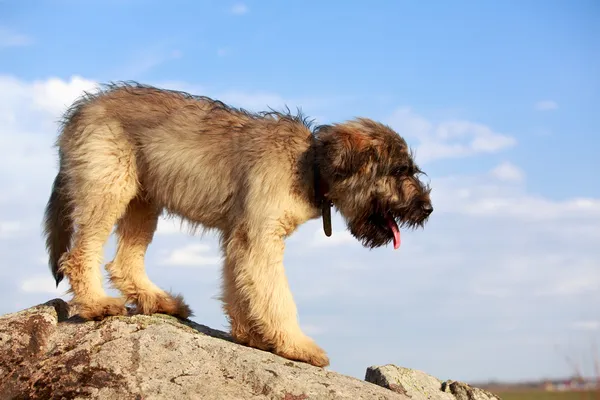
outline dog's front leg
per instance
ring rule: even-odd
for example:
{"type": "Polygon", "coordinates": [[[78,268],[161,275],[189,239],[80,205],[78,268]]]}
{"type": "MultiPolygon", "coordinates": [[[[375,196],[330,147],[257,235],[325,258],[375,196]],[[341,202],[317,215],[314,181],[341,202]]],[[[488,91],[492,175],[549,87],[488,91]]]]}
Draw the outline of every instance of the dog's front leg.
{"type": "Polygon", "coordinates": [[[296,306],[289,288],[283,264],[284,244],[284,233],[278,227],[269,227],[249,229],[247,225],[242,225],[233,230],[224,243],[225,260],[223,274],[223,295],[224,309],[228,316],[231,324],[231,335],[240,343],[272,352],[289,359],[300,361],[323,367],[329,365],[329,360],[325,352],[310,338],[303,333],[298,323],[296,306]]]}

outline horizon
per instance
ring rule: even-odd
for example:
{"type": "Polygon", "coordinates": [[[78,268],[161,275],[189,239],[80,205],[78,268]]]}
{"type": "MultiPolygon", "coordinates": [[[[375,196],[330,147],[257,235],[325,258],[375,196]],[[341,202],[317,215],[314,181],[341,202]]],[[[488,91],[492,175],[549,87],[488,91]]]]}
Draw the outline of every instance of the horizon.
{"type": "MultiPolygon", "coordinates": [[[[336,209],[332,214],[333,236],[326,238],[319,219],[304,224],[287,240],[284,264],[303,330],[329,354],[331,370],[363,379],[367,366],[391,363],[424,371],[439,378],[474,382],[561,379],[574,374],[567,358],[581,367],[584,375],[594,376],[592,347],[600,341],[600,187],[597,182],[600,117],[600,54],[598,50],[600,5],[592,0],[483,3],[460,1],[449,3],[384,2],[374,6],[353,1],[343,3],[211,2],[185,2],[179,7],[166,7],[155,1],[42,1],[35,7],[0,0],[0,188],[0,314],[14,312],[58,297],[69,299],[64,281],[56,288],[48,267],[41,226],[44,209],[58,165],[54,145],[62,113],[79,95],[100,83],[129,80],[211,97],[251,111],[297,107],[317,124],[340,122],[359,116],[387,123],[415,149],[416,162],[427,174],[434,210],[424,229],[402,232],[402,246],[368,250],[351,236],[336,209]]],[[[191,320],[223,331],[227,324],[218,301],[221,257],[214,234],[190,236],[176,221],[162,219],[146,257],[147,273],[159,287],[182,294],[195,313],[191,320]]],[[[115,245],[113,236],[106,246],[104,264],[113,258],[115,245]]]]}

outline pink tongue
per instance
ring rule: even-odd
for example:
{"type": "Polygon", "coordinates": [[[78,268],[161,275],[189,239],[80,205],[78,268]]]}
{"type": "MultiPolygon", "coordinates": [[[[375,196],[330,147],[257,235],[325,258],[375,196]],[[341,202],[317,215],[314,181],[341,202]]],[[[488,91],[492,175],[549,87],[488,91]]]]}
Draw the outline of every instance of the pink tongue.
{"type": "Polygon", "coordinates": [[[387,221],[389,226],[393,233],[394,237],[393,239],[394,249],[398,249],[400,246],[400,232],[396,223],[393,218],[389,217],[388,217],[387,221]]]}

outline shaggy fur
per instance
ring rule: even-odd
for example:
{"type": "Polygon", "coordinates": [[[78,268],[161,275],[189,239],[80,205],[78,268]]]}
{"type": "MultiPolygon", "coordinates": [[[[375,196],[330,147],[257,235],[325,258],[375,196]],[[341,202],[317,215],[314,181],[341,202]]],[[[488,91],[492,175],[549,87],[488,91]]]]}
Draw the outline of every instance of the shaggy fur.
{"type": "Polygon", "coordinates": [[[331,202],[344,217],[352,234],[370,248],[386,245],[393,238],[390,220],[407,227],[423,226],[432,209],[428,189],[418,179],[419,171],[404,140],[387,126],[367,119],[358,119],[342,124],[312,127],[303,117],[278,112],[250,113],[208,98],[131,83],[109,85],[76,101],[65,115],[58,141],[60,165],[46,209],[45,228],[50,267],[58,285],[65,275],[83,319],[96,319],[126,313],[125,303],[134,303],[139,314],[164,313],[184,318],[190,316],[190,310],[181,297],[166,292],[149,280],[144,268],[144,257],[162,212],[182,217],[196,226],[218,231],[224,257],[222,296],[223,306],[231,325],[231,334],[240,343],[273,352],[287,358],[321,366],[330,364],[326,353],[302,332],[297,321],[297,310],[288,286],[283,265],[284,241],[300,224],[320,216],[331,202]],[[115,257],[106,267],[113,285],[123,294],[123,298],[108,297],[103,289],[100,267],[103,247],[115,224],[118,243],[115,257]]]}

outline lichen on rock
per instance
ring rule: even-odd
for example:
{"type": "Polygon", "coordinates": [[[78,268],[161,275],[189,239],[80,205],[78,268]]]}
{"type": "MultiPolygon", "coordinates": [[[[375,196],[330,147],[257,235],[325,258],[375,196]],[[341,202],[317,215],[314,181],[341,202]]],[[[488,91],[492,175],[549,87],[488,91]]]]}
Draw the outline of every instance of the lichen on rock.
{"type": "MultiPolygon", "coordinates": [[[[365,381],[280,357],[271,353],[235,344],[228,334],[187,320],[182,321],[165,315],[112,317],[99,321],[82,321],[62,299],[55,299],[44,304],[0,317],[0,399],[202,399],[206,400],[229,399],[325,400],[329,399],[380,400],[437,398],[415,392],[406,380],[392,382],[380,371],[375,369],[367,375],[375,378],[365,381]]],[[[445,391],[440,382],[436,390],[433,385],[429,390],[458,399],[465,387],[452,383],[446,385],[445,391]]],[[[416,374],[414,378],[421,382],[433,382],[436,378],[416,374]]]]}

